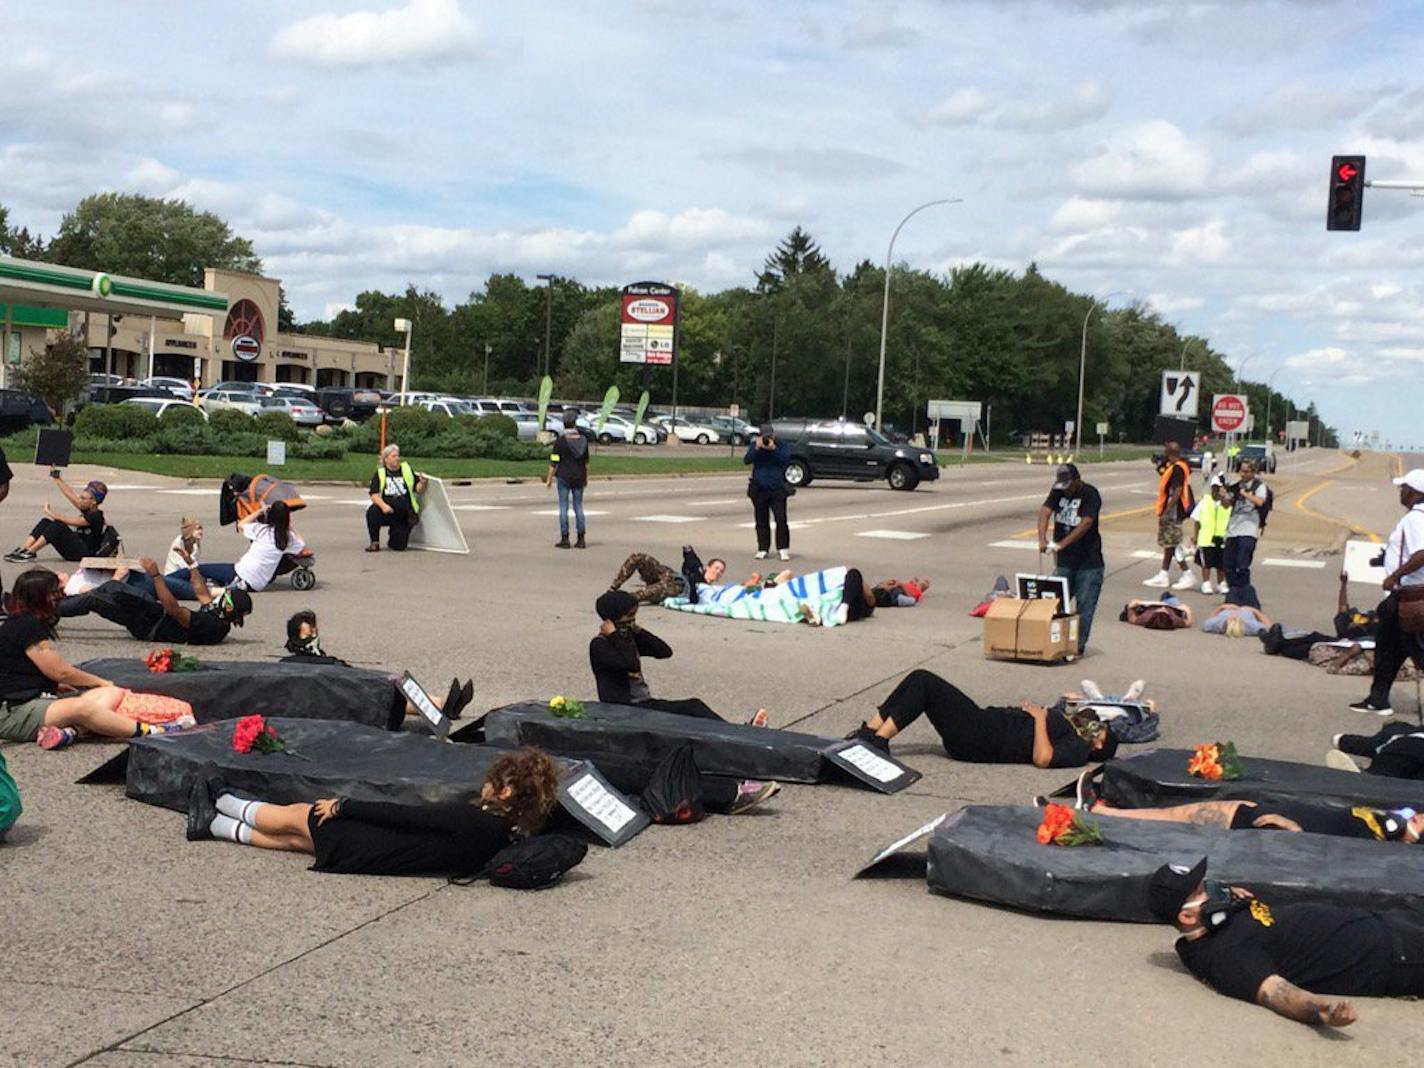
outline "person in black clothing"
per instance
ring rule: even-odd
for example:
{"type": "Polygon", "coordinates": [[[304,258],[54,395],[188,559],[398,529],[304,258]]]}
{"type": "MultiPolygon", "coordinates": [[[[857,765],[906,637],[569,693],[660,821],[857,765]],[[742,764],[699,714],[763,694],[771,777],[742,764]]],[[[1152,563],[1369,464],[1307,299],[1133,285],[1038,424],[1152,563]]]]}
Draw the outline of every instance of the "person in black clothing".
{"type": "Polygon", "coordinates": [[[127,629],[138,640],[176,644],[215,645],[225,640],[233,626],[241,627],[252,608],[252,598],[244,589],[233,587],[221,591],[217,599],[213,599],[196,567],[190,572],[193,587],[200,603],[199,609],[191,610],[179,602],[168,588],[156,562],[149,558],[140,558],[141,565],[155,585],[156,599],[128,584],[111,580],[86,593],[64,598],[59,607],[59,616],[69,618],[94,613],[127,629]]]}
{"type": "Polygon", "coordinates": [[[380,551],[379,535],[382,527],[390,527],[388,545],[392,551],[403,551],[407,548],[411,530],[419,521],[419,495],[424,493],[428,484],[426,476],[414,471],[409,464],[401,459],[399,446],[391,442],[381,451],[381,462],[369,483],[368,492],[371,503],[366,513],[369,542],[366,552],[380,551]]]}
{"type": "Polygon", "coordinates": [[[1085,720],[1081,728],[1061,712],[1025,701],[1018,707],[980,707],[957,687],[927,670],[917,668],[900,681],[869,721],[849,734],[889,753],[889,740],[925,714],[941,737],[947,754],[953,759],[981,763],[1021,763],[1043,768],[1079,767],[1112,758],[1118,745],[1115,737],[1104,725],[1085,720]]]}
{"type": "Polygon", "coordinates": [[[1371,762],[1365,773],[1387,777],[1424,781],[1424,729],[1401,722],[1393,722],[1386,725],[1374,735],[1340,734],[1334,737],[1335,750],[1327,755],[1327,764],[1341,770],[1360,770],[1348,757],[1354,756],[1368,758],[1371,762]]]}
{"type": "MultiPolygon", "coordinates": [[[[672,649],[660,638],[638,625],[636,619],[639,602],[633,594],[615,589],[600,596],[594,604],[601,620],[599,633],[590,641],[589,656],[600,702],[616,704],[632,704],[680,715],[723,721],[706,703],[696,698],[675,700],[653,698],[642,673],[641,658],[668,659],[673,655],[672,649]]],[[[760,708],[750,722],[754,726],[764,726],[767,720],[767,711],[760,708]]]]}
{"type": "Polygon", "coordinates": [[[1147,891],[1149,910],[1160,922],[1173,924],[1182,934],[1174,946],[1181,961],[1196,977],[1223,994],[1266,1007],[1289,1019],[1312,1025],[1345,1027],[1358,1019],[1353,1005],[1341,995],[1378,996],[1424,996],[1424,918],[1398,909],[1385,912],[1321,903],[1300,903],[1274,907],[1243,889],[1206,880],[1207,858],[1202,858],[1192,869],[1164,864],[1149,880],[1147,891]]]}
{"type": "Polygon", "coordinates": [[[0,449],[0,502],[8,497],[11,482],[13,478],[13,472],[9,465],[3,449],[0,449]]]}
{"type": "Polygon", "coordinates": [[[1098,526],[1102,503],[1099,491],[1083,480],[1076,465],[1069,463],[1058,467],[1053,485],[1040,510],[1038,523],[1039,553],[1054,552],[1056,559],[1055,575],[1066,578],[1079,620],[1079,655],[1085,652],[1103,582],[1105,569],[1100,532],[1098,526]],[[1052,539],[1047,535],[1050,521],[1053,525],[1052,539]]]}
{"type": "Polygon", "coordinates": [[[571,409],[565,409],[562,418],[564,429],[552,446],[544,482],[547,487],[557,482],[559,520],[561,536],[556,548],[570,548],[568,511],[571,503],[574,514],[577,536],[576,548],[586,548],[586,528],[582,502],[584,488],[587,483],[590,452],[587,434],[577,425],[577,413],[571,409]]]}
{"type": "Polygon", "coordinates": [[[1332,620],[1334,633],[1286,631],[1279,623],[1273,624],[1260,637],[1267,655],[1278,655],[1297,660],[1307,660],[1311,646],[1317,643],[1374,638],[1377,628],[1378,617],[1376,611],[1356,609],[1348,604],[1348,574],[1342,571],[1339,577],[1339,590],[1337,600],[1337,611],[1332,620]]]}
{"type": "Polygon", "coordinates": [[[57,471],[52,471],[51,476],[64,496],[78,511],[78,515],[62,515],[52,510],[47,503],[44,507],[44,516],[32,530],[30,536],[18,547],[5,556],[6,560],[24,562],[34,560],[38,552],[48,544],[65,560],[77,561],[86,556],[98,555],[105,527],[105,517],[99,506],[107,496],[107,486],[99,480],[88,481],[84,490],[77,492],[64,481],[57,471]]]}
{"type": "Polygon", "coordinates": [[[189,838],[211,837],[269,849],[313,854],[313,870],[349,874],[475,876],[513,837],[538,834],[558,801],[558,769],[541,750],[528,748],[500,757],[486,774],[478,803],[408,805],[337,798],[319,800],[314,803],[281,805],[242,799],[226,792],[215,799],[216,812],[205,827],[189,825],[189,838]]]}
{"type": "Polygon", "coordinates": [[[771,520],[774,515],[776,523],[776,547],[780,560],[790,560],[790,530],[787,515],[787,501],[791,491],[786,483],[785,474],[790,462],[790,451],[786,443],[777,440],[772,424],[766,423],[760,427],[758,436],[751,441],[743,459],[744,464],[752,466],[747,493],[753,504],[757,546],[756,559],[767,558],[772,543],[771,520]]]}

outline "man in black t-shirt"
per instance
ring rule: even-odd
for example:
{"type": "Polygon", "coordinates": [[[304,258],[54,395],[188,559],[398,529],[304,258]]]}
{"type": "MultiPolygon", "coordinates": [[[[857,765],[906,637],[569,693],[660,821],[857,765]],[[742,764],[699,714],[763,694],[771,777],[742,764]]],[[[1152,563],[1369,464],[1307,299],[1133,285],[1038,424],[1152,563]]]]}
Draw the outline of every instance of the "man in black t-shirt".
{"type": "Polygon", "coordinates": [[[1102,502],[1098,489],[1083,480],[1076,465],[1068,463],[1058,467],[1052,488],[1039,513],[1039,553],[1055,552],[1057,565],[1054,574],[1067,579],[1079,621],[1079,655],[1085,652],[1104,577],[1104,564],[1101,538],[1098,525],[1102,502]],[[1052,540],[1047,533],[1050,521],[1053,525],[1052,540]]]}
{"type": "Polygon", "coordinates": [[[564,430],[552,445],[544,481],[546,486],[557,485],[559,506],[558,511],[561,536],[556,548],[570,548],[569,535],[569,507],[573,509],[577,539],[573,547],[582,549],[587,547],[585,518],[582,504],[583,492],[587,482],[590,451],[587,434],[577,424],[577,413],[571,409],[565,409],[562,418],[564,430]]]}
{"type": "Polygon", "coordinates": [[[86,593],[66,598],[60,603],[59,615],[66,618],[92,613],[126,628],[138,640],[176,644],[215,645],[226,639],[233,625],[240,627],[252,608],[252,598],[245,590],[234,588],[224,589],[215,600],[195,567],[192,572],[193,588],[200,603],[200,609],[190,610],[179,602],[168,588],[156,562],[148,558],[140,558],[141,565],[154,582],[156,599],[128,584],[111,580],[86,593]]]}
{"type": "Polygon", "coordinates": [[[1338,995],[1383,996],[1424,996],[1424,918],[1402,911],[1381,912],[1322,903],[1302,903],[1273,907],[1244,889],[1205,880],[1206,857],[1191,868],[1165,865],[1154,873],[1148,884],[1148,908],[1159,921],[1172,924],[1184,935],[1175,943],[1178,956],[1193,974],[1221,993],[1266,1007],[1290,1019],[1313,1025],[1347,1026],[1357,1018],[1353,1004],[1338,995]]]}

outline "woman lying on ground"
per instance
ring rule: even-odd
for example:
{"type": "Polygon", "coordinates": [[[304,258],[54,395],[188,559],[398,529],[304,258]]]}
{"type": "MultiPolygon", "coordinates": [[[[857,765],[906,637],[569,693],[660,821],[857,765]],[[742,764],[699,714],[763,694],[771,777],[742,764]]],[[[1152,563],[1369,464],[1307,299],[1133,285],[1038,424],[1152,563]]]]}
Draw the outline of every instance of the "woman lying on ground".
{"type": "Polygon", "coordinates": [[[1118,742],[1112,733],[1092,716],[1070,716],[1025,700],[1019,707],[981,707],[954,685],[928,671],[919,668],[903,678],[867,723],[846,736],[863,741],[888,753],[890,740],[924,714],[940,735],[947,754],[953,759],[971,762],[1030,764],[1042,768],[1078,767],[1112,758],[1118,742]]]}
{"type": "MultiPolygon", "coordinates": [[[[636,573],[644,585],[631,595],[641,604],[656,604],[673,597],[686,597],[694,602],[698,599],[687,578],[648,554],[635,552],[629,555],[620,567],[609,587],[609,591],[618,591],[636,573]]],[[[714,586],[719,583],[726,571],[725,560],[714,557],[699,569],[702,582],[714,586]]],[[[688,550],[684,549],[685,563],[688,550]]]]}
{"type": "MultiPolygon", "coordinates": [[[[1389,810],[1362,806],[1348,808],[1300,800],[1260,802],[1245,800],[1213,800],[1172,806],[1128,809],[1115,807],[1102,800],[1093,780],[1099,769],[1089,769],[1078,778],[1076,807],[1091,814],[1150,821],[1181,823],[1231,829],[1283,830],[1380,841],[1396,841],[1417,845],[1424,830],[1424,814],[1407,808],[1389,810]]],[[[1052,799],[1041,797],[1035,800],[1042,807],[1052,799]]]]}
{"type": "Polygon", "coordinates": [[[35,741],[44,749],[63,748],[75,741],[80,732],[111,738],[125,738],[193,725],[191,718],[164,726],[142,724],[117,712],[126,691],[67,662],[53,646],[61,592],[57,575],[45,569],[32,569],[17,576],[0,634],[0,740],[35,741]]]}
{"type": "Polygon", "coordinates": [[[414,805],[335,798],[308,804],[279,805],[222,794],[215,799],[216,813],[190,812],[189,838],[211,837],[267,849],[308,853],[316,858],[312,870],[350,874],[438,876],[469,876],[478,874],[492,857],[517,837],[538,834],[557,802],[558,769],[541,750],[528,748],[500,757],[486,774],[478,802],[414,805]]]}
{"type": "Polygon", "coordinates": [[[1273,624],[1258,607],[1225,603],[1219,607],[1202,623],[1201,628],[1204,633],[1221,634],[1236,638],[1248,636],[1257,637],[1266,633],[1273,624]]]}
{"type": "Polygon", "coordinates": [[[8,561],[25,562],[34,560],[37,553],[48,544],[66,561],[77,561],[86,556],[98,556],[105,525],[105,517],[99,507],[107,496],[107,486],[99,480],[89,481],[82,491],[76,492],[55,471],[50,474],[64,496],[77,510],[77,514],[58,514],[46,503],[43,509],[43,517],[32,530],[30,536],[3,558],[8,561]]]}
{"type": "Polygon", "coordinates": [[[1371,761],[1365,773],[1386,777],[1424,781],[1424,728],[1400,722],[1390,722],[1374,735],[1340,734],[1334,737],[1335,748],[1327,753],[1326,764],[1333,769],[1357,772],[1361,769],[1350,757],[1365,757],[1371,761]]]}

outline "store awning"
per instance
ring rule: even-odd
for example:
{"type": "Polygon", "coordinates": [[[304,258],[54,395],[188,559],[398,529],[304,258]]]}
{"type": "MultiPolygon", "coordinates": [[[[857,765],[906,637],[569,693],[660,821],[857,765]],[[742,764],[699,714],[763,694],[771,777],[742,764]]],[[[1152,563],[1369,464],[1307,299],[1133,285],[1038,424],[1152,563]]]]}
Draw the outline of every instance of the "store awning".
{"type": "Polygon", "coordinates": [[[32,261],[0,256],[0,308],[14,304],[17,315],[21,308],[148,316],[179,317],[185,314],[202,314],[214,317],[226,316],[229,298],[223,293],[32,261]]]}

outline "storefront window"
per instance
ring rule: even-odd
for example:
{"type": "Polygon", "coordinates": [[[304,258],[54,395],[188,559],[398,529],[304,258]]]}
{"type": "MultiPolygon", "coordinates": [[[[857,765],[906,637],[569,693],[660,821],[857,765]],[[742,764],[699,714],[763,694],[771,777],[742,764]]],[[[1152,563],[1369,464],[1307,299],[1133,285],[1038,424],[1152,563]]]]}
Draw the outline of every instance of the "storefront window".
{"type": "Polygon", "coordinates": [[[233,381],[254,382],[259,380],[257,365],[253,363],[233,360],[223,360],[221,379],[225,381],[233,381]]]}

